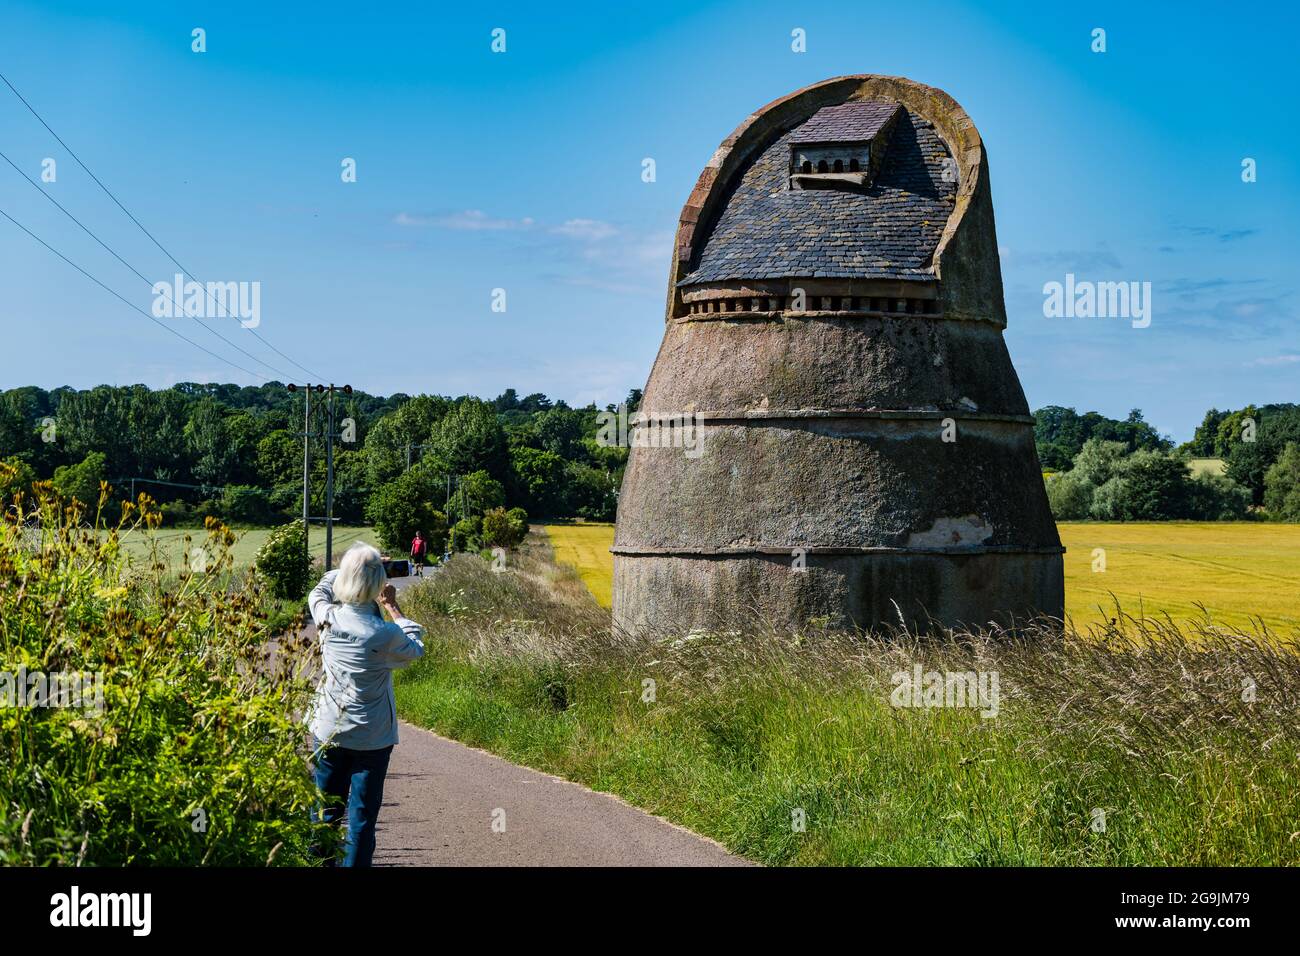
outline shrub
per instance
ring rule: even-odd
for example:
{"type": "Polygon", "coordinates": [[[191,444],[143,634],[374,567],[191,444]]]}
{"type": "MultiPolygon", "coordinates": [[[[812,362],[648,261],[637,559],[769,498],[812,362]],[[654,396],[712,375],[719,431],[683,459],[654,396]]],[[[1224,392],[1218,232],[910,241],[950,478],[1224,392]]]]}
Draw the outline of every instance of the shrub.
{"type": "Polygon", "coordinates": [[[528,513],[521,507],[510,508],[507,514],[515,530],[516,537],[518,541],[522,541],[527,534],[528,530],[528,513]]]}
{"type": "Polygon", "coordinates": [[[290,485],[278,485],[269,492],[269,501],[274,514],[284,518],[291,517],[301,512],[302,491],[301,483],[290,485]]]}
{"type": "Polygon", "coordinates": [[[0,865],[164,866],[298,864],[309,863],[308,846],[318,829],[308,817],[317,795],[302,758],[303,729],[297,717],[311,688],[286,669],[266,666],[260,585],[233,586],[229,549],[234,534],[217,522],[209,526],[205,547],[215,558],[203,574],[181,564],[179,584],[165,567],[128,573],[119,540],[128,532],[156,529],[160,516],[147,499],[124,506],[124,520],[93,535],[71,533],[81,515],[68,512],[45,485],[35,511],[15,515],[0,526],[0,573],[23,580],[23,588],[0,586],[0,670],[92,675],[88,707],[0,707],[0,865]]]}
{"type": "Polygon", "coordinates": [[[1267,469],[1264,480],[1264,505],[1272,517],[1289,521],[1300,521],[1300,444],[1288,443],[1275,463],[1267,469]]]}
{"type": "Polygon", "coordinates": [[[187,526],[197,521],[194,507],[189,503],[180,499],[172,501],[162,504],[160,511],[162,524],[166,526],[187,526]]]}
{"type": "Polygon", "coordinates": [[[481,545],[485,548],[491,549],[496,547],[511,548],[521,542],[527,533],[526,513],[522,522],[514,512],[522,512],[522,509],[513,509],[509,513],[503,508],[496,508],[486,513],[482,518],[481,545]]]}
{"type": "Polygon", "coordinates": [[[99,452],[89,452],[80,463],[73,465],[63,465],[56,468],[53,477],[53,485],[56,492],[65,499],[77,499],[87,508],[88,516],[92,517],[100,499],[101,484],[105,481],[105,470],[106,456],[99,452]]]}
{"type": "Polygon", "coordinates": [[[274,598],[286,600],[297,600],[303,598],[311,584],[311,561],[307,548],[306,528],[300,519],[274,529],[256,555],[255,568],[274,598]]]}
{"type": "Polygon", "coordinates": [[[483,519],[477,516],[460,520],[452,527],[450,535],[450,548],[454,551],[476,551],[480,549],[483,519]]]}
{"type": "Polygon", "coordinates": [[[222,518],[227,521],[255,524],[264,524],[270,521],[272,514],[271,504],[267,492],[259,488],[245,485],[231,485],[224,488],[219,504],[222,518]]]}
{"type": "Polygon", "coordinates": [[[1124,483],[1123,515],[1125,520],[1143,521],[1185,519],[1193,517],[1193,488],[1186,462],[1180,458],[1167,456],[1158,452],[1138,451],[1126,461],[1121,473],[1124,483]]]}

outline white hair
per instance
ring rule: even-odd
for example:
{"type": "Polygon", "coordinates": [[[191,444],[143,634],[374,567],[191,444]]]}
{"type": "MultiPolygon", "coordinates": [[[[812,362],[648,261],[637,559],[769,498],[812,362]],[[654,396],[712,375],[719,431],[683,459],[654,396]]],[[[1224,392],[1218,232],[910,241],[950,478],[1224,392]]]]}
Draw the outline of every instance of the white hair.
{"type": "Polygon", "coordinates": [[[387,577],[380,553],[375,547],[362,543],[356,543],[351,546],[340,561],[338,573],[333,585],[333,594],[336,601],[346,604],[365,604],[374,600],[379,595],[387,581],[387,577]]]}

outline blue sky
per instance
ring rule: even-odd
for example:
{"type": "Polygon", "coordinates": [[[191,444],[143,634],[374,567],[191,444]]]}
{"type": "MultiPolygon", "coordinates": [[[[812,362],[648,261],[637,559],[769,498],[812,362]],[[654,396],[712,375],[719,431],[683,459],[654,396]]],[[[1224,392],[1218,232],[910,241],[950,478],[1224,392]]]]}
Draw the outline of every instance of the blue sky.
{"type": "MultiPolygon", "coordinates": [[[[199,279],[261,282],[263,339],[329,379],[379,393],[497,394],[508,387],[603,405],[644,384],[660,340],[671,237],[682,204],[717,144],[755,108],[815,80],[848,73],[900,74],[947,90],[978,124],[988,150],[1009,321],[1006,338],[1032,408],[1058,403],[1120,416],[1139,406],[1160,430],[1185,440],[1208,408],[1300,399],[1300,346],[1295,288],[1300,181],[1293,43],[1299,18],[1291,5],[1255,4],[1227,14],[1205,3],[1142,11],[1127,3],[1021,5],[704,3],[625,5],[486,4],[448,13],[430,4],[311,4],[295,12],[267,3],[0,3],[0,69],[131,211],[199,279]],[[1044,318],[1042,285],[1070,272],[1082,279],[1152,282],[1153,322],[1044,318]],[[340,181],[342,158],[356,158],[357,183],[340,181]],[[1242,158],[1257,160],[1258,182],[1241,182],[1242,158]],[[193,28],[207,30],[207,53],[191,52],[193,28]],[[792,29],[806,30],[807,53],[791,52],[792,29]],[[506,53],[491,52],[491,30],[506,30],[506,53]],[[1106,53],[1090,51],[1095,27],[1106,29],[1106,53]],[[492,312],[492,289],[505,288],[507,311],[492,312]],[[656,182],[641,181],[643,158],[656,160],[656,182]]],[[[256,380],[165,334],[0,219],[0,312],[6,345],[0,387],[256,380]]],[[[150,279],[169,280],[176,271],[6,89],[0,86],[0,148],[35,179],[46,156],[57,159],[57,182],[42,186],[150,279]]],[[[0,161],[0,207],[146,311],[151,291],[0,161]]],[[[275,365],[307,377],[227,319],[214,320],[225,335],[275,365]]],[[[185,333],[247,366],[248,360],[186,320],[171,320],[185,333]]]]}

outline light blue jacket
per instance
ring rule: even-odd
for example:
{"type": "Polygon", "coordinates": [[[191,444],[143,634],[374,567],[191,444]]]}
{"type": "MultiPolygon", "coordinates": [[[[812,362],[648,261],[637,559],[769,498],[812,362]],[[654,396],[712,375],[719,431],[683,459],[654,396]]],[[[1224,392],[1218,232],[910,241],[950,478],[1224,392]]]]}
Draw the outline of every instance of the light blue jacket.
{"type": "Polygon", "coordinates": [[[397,744],[398,738],[392,671],[410,664],[424,654],[423,627],[406,617],[388,623],[376,603],[357,605],[335,603],[332,595],[337,570],[326,573],[308,597],[310,612],[318,628],[324,670],[305,719],[317,741],[330,741],[341,747],[358,750],[376,750],[397,744]]]}

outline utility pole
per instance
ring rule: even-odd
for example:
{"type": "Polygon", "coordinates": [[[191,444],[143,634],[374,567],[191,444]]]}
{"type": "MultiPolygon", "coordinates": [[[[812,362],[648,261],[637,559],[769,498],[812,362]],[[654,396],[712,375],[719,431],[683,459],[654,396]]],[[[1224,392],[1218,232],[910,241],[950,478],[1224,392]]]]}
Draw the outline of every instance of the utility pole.
{"type": "MultiPolygon", "coordinates": [[[[301,387],[304,395],[304,429],[302,435],[304,443],[302,517],[304,532],[305,549],[310,563],[309,531],[311,521],[310,508],[310,478],[311,462],[310,441],[311,437],[322,437],[312,431],[312,414],[311,397],[313,386],[309,383],[303,386],[290,383],[287,387],[290,392],[296,393],[301,387]]],[[[316,384],[315,389],[318,393],[324,391],[324,385],[316,384]]],[[[326,561],[328,571],[329,557],[327,552],[326,561]]]]}
{"type": "MultiPolygon", "coordinates": [[[[303,469],[302,519],[304,527],[304,542],[308,557],[310,561],[309,533],[310,519],[310,451],[311,423],[311,385],[309,383],[303,387],[304,397],[304,429],[302,435],[304,444],[303,469]]],[[[288,386],[289,392],[296,392],[299,387],[291,382],[288,386]]]]}
{"type": "MultiPolygon", "coordinates": [[[[326,430],[319,434],[312,432],[311,407],[312,385],[302,386],[304,393],[304,409],[303,508],[302,512],[305,535],[312,519],[310,515],[310,471],[311,467],[310,442],[311,437],[324,437],[326,441],[326,488],[325,515],[318,519],[325,524],[325,547],[324,566],[326,571],[332,570],[333,507],[334,489],[334,441],[340,437],[335,431],[335,394],[338,389],[348,395],[352,395],[352,386],[346,385],[337,388],[332,384],[328,386],[326,430]]],[[[314,386],[316,393],[325,393],[325,385],[318,384],[314,386]]],[[[290,383],[287,390],[295,392],[301,387],[290,383]]]]}
{"type": "Polygon", "coordinates": [[[406,451],[406,463],[405,470],[409,473],[412,463],[412,451],[417,449],[421,451],[426,448],[431,447],[431,444],[413,444],[408,442],[405,447],[406,451]]]}
{"type": "Polygon", "coordinates": [[[327,474],[326,483],[326,532],[325,571],[332,570],[333,506],[334,476],[333,458],[335,434],[335,388],[333,384],[329,386],[326,441],[327,474]]]}
{"type": "Polygon", "coordinates": [[[341,437],[336,432],[335,399],[337,391],[341,390],[346,395],[352,395],[352,386],[346,385],[338,387],[332,384],[328,388],[327,425],[325,434],[326,440],[326,494],[324,522],[326,529],[326,545],[324,565],[326,571],[332,570],[332,549],[334,516],[333,512],[334,494],[334,442],[341,437]]]}

